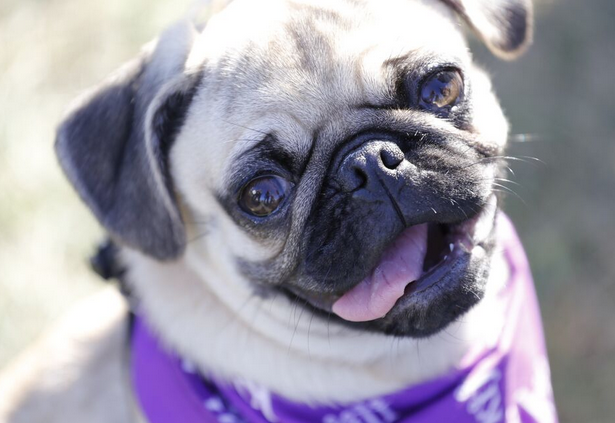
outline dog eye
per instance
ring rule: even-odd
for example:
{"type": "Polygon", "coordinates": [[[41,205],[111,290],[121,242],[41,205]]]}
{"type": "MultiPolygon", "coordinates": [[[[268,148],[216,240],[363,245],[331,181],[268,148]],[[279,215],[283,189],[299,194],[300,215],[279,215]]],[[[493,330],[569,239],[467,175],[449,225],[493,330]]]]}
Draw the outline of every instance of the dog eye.
{"type": "Polygon", "coordinates": [[[431,111],[438,112],[445,108],[449,108],[457,104],[463,93],[464,87],[463,81],[460,72],[456,70],[445,70],[433,74],[424,80],[420,88],[420,106],[431,111]]]}
{"type": "Polygon", "coordinates": [[[287,191],[291,188],[291,183],[281,177],[274,175],[268,175],[254,178],[242,188],[239,198],[239,205],[245,211],[257,217],[262,217],[270,215],[278,208],[285,198],[287,191]]]}

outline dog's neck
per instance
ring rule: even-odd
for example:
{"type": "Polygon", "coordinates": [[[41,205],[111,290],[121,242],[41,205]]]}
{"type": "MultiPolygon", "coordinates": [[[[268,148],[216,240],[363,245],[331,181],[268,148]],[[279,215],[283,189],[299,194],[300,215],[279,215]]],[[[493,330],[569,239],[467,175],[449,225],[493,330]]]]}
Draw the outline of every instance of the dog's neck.
{"type": "Polygon", "coordinates": [[[220,266],[213,266],[189,248],[183,259],[172,263],[160,263],[131,251],[121,251],[128,270],[126,277],[138,300],[137,311],[145,316],[162,342],[181,356],[194,362],[202,372],[227,380],[242,378],[255,381],[292,400],[306,402],[348,402],[397,390],[442,374],[454,367],[478,340],[485,341],[499,333],[502,323],[494,319],[492,296],[507,279],[507,268],[500,256],[495,257],[489,290],[484,300],[459,321],[437,335],[421,340],[395,338],[383,335],[350,329],[312,314],[280,295],[269,298],[257,296],[249,286],[239,290],[236,285],[231,293],[218,287],[229,287],[220,266]],[[209,271],[205,276],[200,264],[209,271]]]}
{"type": "MultiPolygon", "coordinates": [[[[420,377],[417,364],[404,362],[401,354],[389,351],[390,365],[399,365],[400,377],[394,378],[385,365],[377,368],[366,362],[364,369],[355,362],[339,364],[327,374],[329,363],[318,356],[307,363],[299,351],[276,357],[280,365],[272,368],[268,361],[264,367],[274,375],[283,375],[287,370],[289,378],[307,377],[312,379],[296,380],[294,385],[283,385],[286,379],[279,376],[266,377],[263,383],[247,374],[250,368],[259,367],[259,360],[269,359],[259,351],[240,349],[237,342],[223,345],[227,357],[233,360],[243,356],[248,366],[221,380],[211,369],[204,374],[188,360],[161,345],[159,337],[152,332],[142,309],[134,321],[131,334],[131,372],[135,397],[142,412],[152,423],[225,421],[274,422],[337,422],[354,421],[377,422],[421,422],[446,421],[465,422],[526,421],[557,422],[549,380],[549,371],[540,322],[540,316],[528,264],[519,241],[510,222],[502,216],[498,239],[509,271],[503,286],[459,325],[457,335],[468,336],[480,317],[495,325],[479,327],[485,332],[468,345],[466,336],[458,343],[467,346],[466,356],[442,376],[381,395],[374,395],[374,387],[363,389],[364,395],[346,404],[331,404],[339,396],[339,389],[351,389],[347,382],[378,384],[382,377],[391,378],[394,384],[405,378],[420,377]],[[316,396],[309,386],[315,380],[313,373],[330,383],[320,395],[320,403],[326,400],[329,404],[305,404],[316,396]],[[289,401],[289,395],[299,396],[300,401],[289,401]],[[299,374],[291,370],[308,368],[299,374]],[[355,373],[348,375],[348,368],[352,368],[355,373]],[[484,311],[489,305],[497,308],[484,311]],[[488,317],[479,315],[488,311],[488,317]]],[[[453,359],[456,349],[444,349],[451,353],[425,357],[424,363],[444,363],[445,359],[453,359]]],[[[271,340],[243,344],[271,349],[271,340]]],[[[430,341],[424,344],[431,352],[438,343],[430,341]]],[[[435,371],[437,365],[429,365],[430,371],[435,371]]],[[[209,344],[210,349],[217,349],[219,345],[209,344]]],[[[405,351],[414,361],[418,357],[405,351]]]]}

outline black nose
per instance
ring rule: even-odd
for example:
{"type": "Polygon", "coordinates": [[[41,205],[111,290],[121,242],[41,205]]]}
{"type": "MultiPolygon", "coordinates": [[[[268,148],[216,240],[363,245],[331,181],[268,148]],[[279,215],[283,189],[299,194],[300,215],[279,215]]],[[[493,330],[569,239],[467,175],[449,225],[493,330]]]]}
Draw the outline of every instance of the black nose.
{"type": "Polygon", "coordinates": [[[363,144],[358,148],[350,152],[342,161],[338,170],[337,179],[342,190],[346,192],[351,192],[363,189],[369,191],[382,190],[383,184],[388,185],[399,177],[397,169],[405,160],[404,154],[397,144],[391,141],[372,140],[363,144]]]}

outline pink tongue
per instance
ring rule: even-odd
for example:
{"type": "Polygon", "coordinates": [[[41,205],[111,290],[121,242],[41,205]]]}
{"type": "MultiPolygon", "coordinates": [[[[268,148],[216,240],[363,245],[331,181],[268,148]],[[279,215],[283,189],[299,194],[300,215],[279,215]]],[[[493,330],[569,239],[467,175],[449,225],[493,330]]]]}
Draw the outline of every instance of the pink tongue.
{"type": "Polygon", "coordinates": [[[372,320],[383,317],[391,310],[396,302],[404,293],[405,287],[411,282],[418,279],[421,275],[427,248],[427,223],[407,228],[384,253],[379,263],[370,275],[336,301],[333,305],[332,311],[345,320],[359,322],[372,320]]]}

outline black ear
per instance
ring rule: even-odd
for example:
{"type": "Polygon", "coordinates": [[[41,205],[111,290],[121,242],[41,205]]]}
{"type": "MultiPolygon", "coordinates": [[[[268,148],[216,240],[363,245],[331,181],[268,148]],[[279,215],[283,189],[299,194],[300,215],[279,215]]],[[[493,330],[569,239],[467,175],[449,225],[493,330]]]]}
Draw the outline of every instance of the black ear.
{"type": "Polygon", "coordinates": [[[183,224],[175,197],[166,159],[169,147],[180,126],[197,84],[198,76],[186,74],[184,67],[192,43],[193,29],[186,26],[179,25],[168,30],[155,45],[136,59],[121,68],[99,86],[78,101],[59,128],[56,141],[56,153],[66,174],[82,198],[116,242],[139,250],[158,259],[172,259],[178,257],[185,248],[186,238],[183,224]]]}
{"type": "Polygon", "coordinates": [[[527,47],[531,42],[533,33],[533,9],[531,0],[441,0],[453,9],[468,23],[494,54],[506,60],[514,59],[524,52],[527,47]]]}

